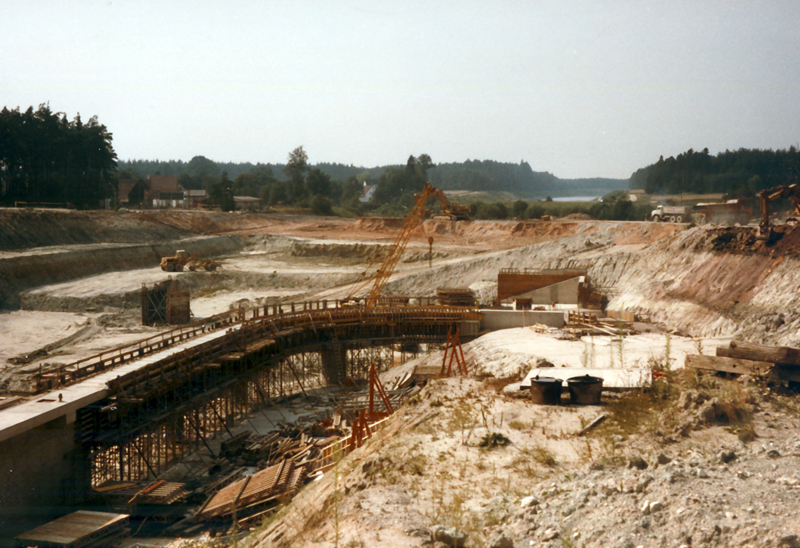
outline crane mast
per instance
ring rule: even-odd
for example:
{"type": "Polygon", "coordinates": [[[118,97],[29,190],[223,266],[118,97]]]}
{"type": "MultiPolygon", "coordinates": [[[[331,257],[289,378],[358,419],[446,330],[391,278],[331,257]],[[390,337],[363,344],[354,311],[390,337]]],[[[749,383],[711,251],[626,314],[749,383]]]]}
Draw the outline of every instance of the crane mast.
{"type": "Polygon", "coordinates": [[[432,185],[426,184],[421,193],[415,195],[415,206],[406,218],[401,230],[391,245],[389,253],[384,262],[377,272],[366,300],[367,306],[371,306],[377,298],[381,295],[383,288],[392,274],[410,238],[411,233],[424,216],[426,201],[438,191],[432,185]]]}

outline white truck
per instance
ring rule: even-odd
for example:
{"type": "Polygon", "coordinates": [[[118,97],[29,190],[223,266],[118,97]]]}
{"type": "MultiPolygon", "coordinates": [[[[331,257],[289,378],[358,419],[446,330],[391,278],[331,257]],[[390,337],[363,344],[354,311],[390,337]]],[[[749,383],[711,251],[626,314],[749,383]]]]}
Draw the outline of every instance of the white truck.
{"type": "Polygon", "coordinates": [[[691,221],[691,208],[684,206],[669,206],[659,205],[651,213],[651,217],[654,222],[665,221],[680,223],[686,221],[691,221]]]}

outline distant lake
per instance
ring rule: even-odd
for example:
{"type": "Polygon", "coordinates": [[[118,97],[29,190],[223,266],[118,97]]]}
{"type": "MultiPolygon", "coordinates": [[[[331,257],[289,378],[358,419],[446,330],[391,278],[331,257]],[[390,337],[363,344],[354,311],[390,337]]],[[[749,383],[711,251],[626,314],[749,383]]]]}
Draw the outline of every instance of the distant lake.
{"type": "Polygon", "coordinates": [[[569,197],[554,197],[552,201],[561,202],[586,202],[595,201],[602,196],[571,196],[569,197]]]}

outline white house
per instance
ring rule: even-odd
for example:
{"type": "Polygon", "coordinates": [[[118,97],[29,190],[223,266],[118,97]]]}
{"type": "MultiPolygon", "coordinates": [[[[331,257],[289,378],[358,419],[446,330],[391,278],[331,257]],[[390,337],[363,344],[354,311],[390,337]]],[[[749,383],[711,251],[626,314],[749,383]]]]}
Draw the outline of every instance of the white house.
{"type": "Polygon", "coordinates": [[[367,185],[365,182],[361,194],[358,200],[362,203],[366,203],[370,202],[376,188],[376,185],[367,185]]]}

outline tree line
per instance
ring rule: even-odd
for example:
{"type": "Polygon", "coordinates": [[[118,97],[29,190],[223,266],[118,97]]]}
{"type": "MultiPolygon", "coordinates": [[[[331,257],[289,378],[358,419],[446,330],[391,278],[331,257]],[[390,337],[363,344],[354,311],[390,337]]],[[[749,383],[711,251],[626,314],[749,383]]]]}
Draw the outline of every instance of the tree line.
{"type": "Polygon", "coordinates": [[[734,151],[727,150],[714,156],[710,155],[707,147],[698,153],[691,149],[677,156],[665,159],[662,155],[657,162],[634,172],[630,179],[630,188],[644,190],[647,194],[714,193],[723,193],[730,198],[753,196],[762,189],[796,182],[800,172],[800,153],[795,146],[788,149],[777,150],[741,149],[734,151]]]}
{"type": "MultiPolygon", "coordinates": [[[[794,146],[784,150],[747,150],[727,151],[711,156],[706,148],[702,152],[688,151],[635,171],[629,181],[617,179],[560,179],[547,172],[534,172],[526,161],[517,164],[483,160],[434,164],[428,153],[409,157],[405,163],[371,168],[333,163],[311,164],[302,146],[290,152],[285,163],[264,164],[216,162],[200,155],[188,161],[131,160],[118,162],[112,143],[112,133],[94,116],[84,123],[79,114],[70,121],[63,112],[53,112],[47,103],[36,108],[0,110],[0,202],[70,203],[85,208],[97,207],[115,196],[118,179],[145,179],[152,174],[175,175],[185,189],[208,189],[213,202],[225,208],[232,207],[233,195],[259,196],[266,204],[309,208],[316,212],[329,213],[337,207],[352,214],[363,214],[368,208],[380,215],[404,215],[414,204],[414,195],[429,182],[442,190],[507,191],[526,198],[573,195],[607,195],[627,186],[651,193],[723,193],[730,197],[751,196],[764,188],[795,182],[800,174],[800,153],[794,146]],[[377,185],[372,205],[358,201],[365,185],[377,185]]],[[[543,208],[552,210],[565,207],[534,200],[523,205],[502,202],[477,204],[473,211],[478,218],[536,218],[543,208]]],[[[624,196],[582,206],[592,217],[638,218],[636,204],[627,205],[624,196]]]]}
{"type": "Polygon", "coordinates": [[[52,111],[49,104],[42,104],[35,110],[31,107],[24,111],[4,107],[0,113],[0,202],[10,204],[21,202],[70,204],[83,208],[100,208],[105,200],[114,198],[116,191],[113,176],[117,166],[117,157],[112,145],[112,135],[95,115],[84,123],[78,113],[70,122],[65,113],[52,111]]]}
{"type": "Polygon", "coordinates": [[[648,201],[635,203],[631,201],[627,192],[623,190],[615,190],[605,195],[600,199],[591,201],[569,202],[554,201],[549,196],[542,200],[527,201],[522,199],[511,202],[486,202],[480,201],[470,204],[472,218],[490,220],[501,219],[533,220],[548,216],[555,218],[559,218],[574,214],[583,214],[599,220],[645,220],[652,209],[651,205],[648,201]]]}
{"type": "MultiPolygon", "coordinates": [[[[587,178],[583,179],[561,179],[547,172],[536,172],[524,161],[517,164],[487,160],[468,160],[464,162],[437,164],[437,169],[429,173],[429,182],[441,190],[460,190],[509,192],[528,198],[542,198],[548,195],[557,196],[583,195],[588,196],[601,196],[611,191],[628,187],[628,179],[587,178]]],[[[270,171],[277,180],[288,180],[285,170],[286,163],[235,163],[215,162],[202,156],[196,156],[188,162],[179,161],[136,160],[120,161],[120,170],[129,170],[145,178],[151,174],[176,175],[188,174],[195,178],[204,176],[219,177],[223,171],[232,179],[255,170],[270,171]]],[[[369,168],[337,163],[316,163],[316,167],[336,181],[345,181],[355,176],[359,181],[376,182],[390,170],[401,170],[405,168],[402,163],[369,168]]]]}

